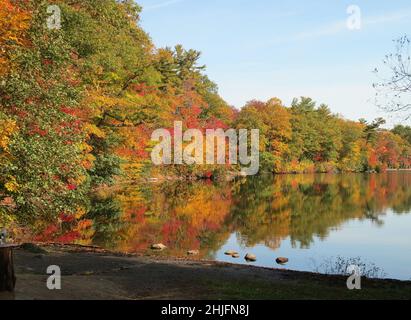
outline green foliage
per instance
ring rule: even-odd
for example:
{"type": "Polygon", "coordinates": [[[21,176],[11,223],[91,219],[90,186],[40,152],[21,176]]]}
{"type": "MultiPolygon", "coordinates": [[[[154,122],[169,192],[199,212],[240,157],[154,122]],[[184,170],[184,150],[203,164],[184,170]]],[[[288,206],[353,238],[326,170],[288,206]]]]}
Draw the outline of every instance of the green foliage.
{"type": "Polygon", "coordinates": [[[104,184],[111,185],[115,182],[113,178],[121,174],[120,165],[120,159],[115,155],[97,155],[95,162],[94,160],[94,165],[90,172],[92,175],[92,179],[93,185],[99,185],[104,184]]]}
{"type": "Polygon", "coordinates": [[[394,127],[395,128],[391,131],[395,134],[399,136],[405,140],[410,144],[411,144],[411,127],[409,126],[398,125],[394,127]]]}

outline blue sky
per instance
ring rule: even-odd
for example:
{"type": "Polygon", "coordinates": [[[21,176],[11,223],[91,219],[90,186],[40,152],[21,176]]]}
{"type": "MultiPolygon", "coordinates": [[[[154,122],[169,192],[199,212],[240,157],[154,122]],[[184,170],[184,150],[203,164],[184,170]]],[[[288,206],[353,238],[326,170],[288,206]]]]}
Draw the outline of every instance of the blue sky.
{"type": "Polygon", "coordinates": [[[218,84],[220,93],[225,100],[236,107],[241,107],[250,99],[266,100],[276,95],[288,106],[294,97],[308,96],[319,102],[328,104],[333,112],[342,114],[346,118],[356,120],[363,117],[370,120],[383,115],[390,123],[401,122],[397,117],[384,114],[373,103],[374,90],[371,84],[377,79],[371,70],[381,66],[384,55],[394,50],[393,40],[411,31],[411,2],[407,0],[355,0],[347,1],[305,0],[295,1],[259,0],[137,0],[143,7],[142,24],[157,46],[172,46],[179,44],[202,52],[201,63],[207,65],[208,76],[218,84]],[[345,24],[349,16],[346,9],[351,5],[357,5],[361,9],[362,25],[361,30],[349,30],[345,24]]]}

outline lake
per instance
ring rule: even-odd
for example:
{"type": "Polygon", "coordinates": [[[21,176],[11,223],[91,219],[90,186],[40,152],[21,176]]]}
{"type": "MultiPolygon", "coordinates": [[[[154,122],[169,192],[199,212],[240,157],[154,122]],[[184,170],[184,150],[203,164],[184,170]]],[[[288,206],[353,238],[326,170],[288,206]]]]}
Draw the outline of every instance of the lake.
{"type": "Polygon", "coordinates": [[[407,280],[411,278],[411,171],[401,171],[376,174],[349,174],[268,175],[244,178],[231,182],[185,182],[181,181],[124,186],[115,193],[99,192],[87,217],[93,226],[82,230],[81,239],[75,241],[84,244],[95,244],[106,248],[123,252],[148,252],[152,254],[186,257],[188,250],[200,250],[198,258],[246,264],[243,258],[246,253],[256,254],[258,260],[251,265],[309,271],[322,271],[338,257],[346,259],[360,257],[362,262],[376,266],[385,272],[385,277],[407,280]],[[163,243],[169,248],[156,254],[148,249],[153,243],[163,243]],[[289,263],[283,267],[275,263],[275,259],[280,256],[289,258],[289,263]],[[224,254],[227,249],[240,252],[240,258],[236,259],[224,254]]]}

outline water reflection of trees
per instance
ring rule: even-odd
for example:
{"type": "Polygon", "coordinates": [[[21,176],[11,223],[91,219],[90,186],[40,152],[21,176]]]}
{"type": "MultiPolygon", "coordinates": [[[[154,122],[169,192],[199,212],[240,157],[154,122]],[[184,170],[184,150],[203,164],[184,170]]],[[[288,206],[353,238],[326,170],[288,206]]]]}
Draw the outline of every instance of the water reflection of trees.
{"type": "Polygon", "coordinates": [[[104,199],[105,205],[96,201],[93,211],[87,216],[94,218],[94,227],[96,231],[94,242],[109,248],[127,252],[146,250],[151,244],[161,242],[168,246],[168,253],[180,255],[191,249],[201,249],[203,255],[217,250],[226,240],[230,233],[224,223],[230,212],[231,194],[229,185],[215,184],[209,181],[205,183],[185,182],[173,182],[141,186],[126,186],[108,198],[104,199]],[[113,210],[110,216],[111,221],[106,218],[107,206],[113,210]]]}
{"type": "Polygon", "coordinates": [[[114,241],[115,237],[108,237],[110,243],[115,243],[118,248],[125,251],[144,249],[153,242],[162,242],[169,246],[174,253],[182,253],[191,248],[202,249],[213,253],[220,247],[232,232],[237,232],[244,245],[251,246],[262,243],[273,248],[280,246],[282,240],[289,237],[293,246],[309,247],[316,237],[324,239],[328,236],[330,231],[353,219],[369,220],[378,225],[383,223],[382,216],[390,210],[398,214],[411,212],[411,173],[382,174],[302,175],[261,176],[239,180],[231,184],[206,182],[178,182],[139,187],[138,196],[132,196],[138,188],[133,186],[133,192],[128,189],[116,196],[121,208],[121,219],[126,230],[121,232],[113,228],[113,232],[123,235],[123,240],[114,241]]]}
{"type": "Polygon", "coordinates": [[[233,195],[232,213],[230,222],[241,236],[242,241],[249,246],[261,243],[274,248],[279,246],[281,240],[289,236],[294,246],[309,247],[315,237],[326,238],[331,230],[337,228],[351,219],[370,220],[378,224],[382,224],[381,215],[385,214],[389,209],[398,214],[409,212],[411,208],[411,190],[409,186],[411,182],[411,174],[403,173],[393,174],[388,174],[372,175],[347,174],[341,175],[292,175],[257,177],[249,179],[244,183],[237,186],[233,195]]]}
{"type": "Polygon", "coordinates": [[[181,255],[190,249],[200,249],[202,256],[213,255],[227,240],[232,232],[236,232],[244,245],[252,246],[260,243],[275,249],[281,245],[281,241],[289,237],[293,246],[309,247],[316,237],[325,239],[331,230],[338,228],[352,219],[368,220],[378,225],[383,224],[382,216],[390,211],[399,214],[409,213],[411,209],[411,172],[382,174],[300,175],[261,176],[238,180],[232,183],[194,182],[184,182],[180,181],[157,184],[135,185],[124,186],[114,191],[105,191],[97,193],[87,214],[78,221],[67,221],[60,225],[49,225],[38,239],[45,241],[55,240],[99,245],[124,252],[133,252],[147,249],[151,244],[161,242],[167,245],[169,254],[181,255]]]}

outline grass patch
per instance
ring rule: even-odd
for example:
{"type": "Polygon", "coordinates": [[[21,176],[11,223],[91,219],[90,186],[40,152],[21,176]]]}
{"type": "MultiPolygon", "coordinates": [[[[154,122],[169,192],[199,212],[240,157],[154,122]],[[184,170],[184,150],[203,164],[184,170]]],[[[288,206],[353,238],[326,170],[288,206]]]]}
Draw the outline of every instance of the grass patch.
{"type": "Polygon", "coordinates": [[[348,290],[346,286],[346,278],[342,277],[312,276],[314,277],[309,279],[277,280],[270,283],[259,280],[235,281],[227,283],[208,281],[205,285],[211,291],[210,299],[255,300],[309,300],[313,299],[326,300],[348,300],[352,299],[371,300],[395,300],[399,299],[403,300],[407,300],[411,299],[411,282],[407,282],[363,279],[361,290],[348,290]]]}

